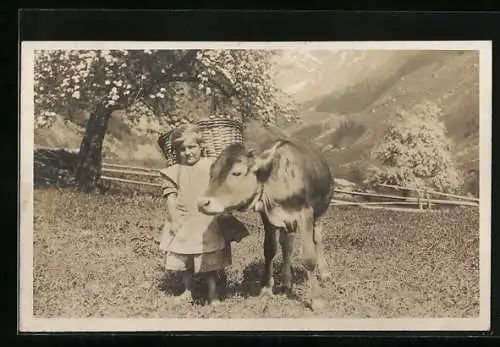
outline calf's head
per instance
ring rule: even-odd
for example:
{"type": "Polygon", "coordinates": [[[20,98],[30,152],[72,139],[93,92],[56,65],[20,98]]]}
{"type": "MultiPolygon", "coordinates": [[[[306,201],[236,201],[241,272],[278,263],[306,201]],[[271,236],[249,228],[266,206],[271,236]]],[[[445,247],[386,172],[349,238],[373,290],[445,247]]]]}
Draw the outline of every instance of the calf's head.
{"type": "Polygon", "coordinates": [[[273,160],[276,155],[277,149],[281,143],[277,141],[273,146],[257,156],[250,150],[246,149],[244,145],[239,143],[233,144],[227,147],[219,156],[213,164],[210,171],[210,181],[209,186],[204,196],[200,197],[198,201],[198,208],[202,213],[209,214],[218,214],[237,210],[242,211],[252,207],[253,203],[258,199],[261,189],[261,185],[271,171],[273,160]]]}

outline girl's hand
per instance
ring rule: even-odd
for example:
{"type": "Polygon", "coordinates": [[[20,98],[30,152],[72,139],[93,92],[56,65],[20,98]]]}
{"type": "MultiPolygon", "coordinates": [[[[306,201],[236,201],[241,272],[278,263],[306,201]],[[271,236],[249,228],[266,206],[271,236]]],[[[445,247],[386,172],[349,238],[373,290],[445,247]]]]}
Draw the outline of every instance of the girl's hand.
{"type": "Polygon", "coordinates": [[[173,220],[170,224],[170,232],[174,234],[176,234],[180,227],[180,224],[176,221],[178,220],[173,220]]]}

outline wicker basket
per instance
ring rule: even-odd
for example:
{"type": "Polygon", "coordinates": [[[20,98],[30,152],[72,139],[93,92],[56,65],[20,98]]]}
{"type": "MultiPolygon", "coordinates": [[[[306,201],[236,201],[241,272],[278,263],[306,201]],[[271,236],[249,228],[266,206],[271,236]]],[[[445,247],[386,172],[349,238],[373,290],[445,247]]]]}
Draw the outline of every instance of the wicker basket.
{"type": "MultiPolygon", "coordinates": [[[[242,122],[225,118],[217,118],[213,119],[203,119],[193,123],[198,126],[204,140],[206,149],[206,155],[213,158],[217,157],[228,145],[243,141],[243,126],[242,122]]],[[[170,135],[173,130],[167,132],[160,135],[158,139],[158,143],[168,164],[166,165],[172,165],[176,163],[175,153],[173,151],[170,139],[170,135]]]]}

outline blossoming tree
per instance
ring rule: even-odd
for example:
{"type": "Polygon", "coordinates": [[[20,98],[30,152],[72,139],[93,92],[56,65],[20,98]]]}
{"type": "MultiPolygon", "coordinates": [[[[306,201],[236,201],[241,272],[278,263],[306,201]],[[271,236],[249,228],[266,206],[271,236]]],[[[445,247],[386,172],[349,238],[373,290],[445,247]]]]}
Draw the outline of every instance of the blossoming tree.
{"type": "MultiPolygon", "coordinates": [[[[178,82],[190,83],[206,95],[215,95],[223,107],[230,107],[241,115],[242,120],[256,119],[268,122],[275,122],[282,119],[293,121],[295,108],[292,100],[274,86],[272,77],[273,57],[278,53],[273,51],[245,50],[43,50],[35,53],[34,89],[35,95],[35,127],[50,126],[56,116],[70,118],[71,109],[82,109],[88,111],[90,115],[80,147],[79,158],[75,172],[75,179],[79,187],[86,190],[94,187],[100,175],[101,153],[109,119],[114,111],[128,109],[139,102],[152,110],[149,116],[159,117],[166,125],[175,126],[192,119],[179,119],[175,110],[182,88],[178,88],[178,82]]],[[[133,112],[123,113],[134,116],[133,112]]]]}
{"type": "Polygon", "coordinates": [[[420,188],[427,187],[446,192],[455,190],[461,183],[461,178],[452,157],[451,144],[446,136],[446,128],[441,120],[442,110],[432,102],[424,101],[408,111],[402,109],[396,116],[396,121],[388,127],[385,135],[380,143],[374,150],[372,155],[381,165],[374,177],[374,181],[379,182],[420,188]]]}

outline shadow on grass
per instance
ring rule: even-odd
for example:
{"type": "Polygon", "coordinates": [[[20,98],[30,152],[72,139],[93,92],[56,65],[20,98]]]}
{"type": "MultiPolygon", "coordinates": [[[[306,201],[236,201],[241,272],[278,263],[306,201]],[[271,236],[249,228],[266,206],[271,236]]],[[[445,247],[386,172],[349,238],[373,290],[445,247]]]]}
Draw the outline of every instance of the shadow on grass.
{"type": "MultiPolygon", "coordinates": [[[[264,269],[264,265],[263,261],[259,261],[249,264],[243,271],[243,279],[240,281],[229,281],[225,290],[226,297],[239,296],[244,298],[251,297],[256,297],[260,295],[262,274],[264,269]]],[[[294,299],[298,298],[294,291],[285,290],[282,285],[281,278],[281,271],[282,263],[275,262],[273,274],[275,282],[273,290],[273,294],[286,294],[289,298],[294,299]]],[[[303,268],[296,266],[292,266],[292,276],[293,280],[292,285],[302,284],[306,281],[307,275],[303,268]]]]}
{"type": "MultiPolygon", "coordinates": [[[[261,288],[261,278],[264,267],[263,261],[258,261],[250,264],[243,270],[242,279],[238,280],[234,278],[234,271],[228,270],[219,272],[218,291],[219,295],[222,300],[236,296],[244,298],[253,297],[259,297],[261,288]]],[[[168,271],[163,273],[158,288],[164,293],[175,296],[180,295],[183,291],[182,277],[180,272],[168,271]]],[[[205,277],[203,274],[199,274],[194,277],[193,290],[193,298],[196,304],[203,304],[207,302],[207,291],[205,277]]],[[[290,291],[284,289],[281,284],[281,263],[275,262],[274,273],[275,285],[273,289],[273,294],[284,294],[291,299],[297,300],[300,298],[293,289],[290,291]]],[[[298,266],[292,266],[292,270],[293,286],[304,283],[307,279],[307,275],[304,269],[298,266]]]]}
{"type": "MultiPolygon", "coordinates": [[[[182,280],[182,276],[180,272],[174,271],[166,271],[161,278],[158,286],[159,290],[160,290],[166,294],[177,296],[181,294],[184,290],[184,286],[182,280]]],[[[196,304],[203,304],[207,302],[207,295],[206,284],[203,274],[198,275],[194,276],[193,283],[193,289],[192,293],[193,299],[196,304]]]]}

